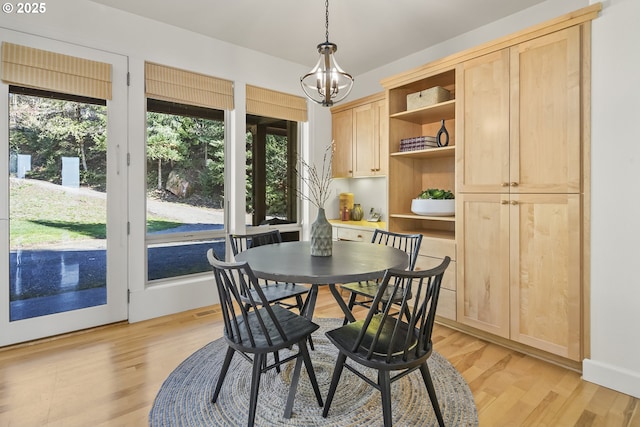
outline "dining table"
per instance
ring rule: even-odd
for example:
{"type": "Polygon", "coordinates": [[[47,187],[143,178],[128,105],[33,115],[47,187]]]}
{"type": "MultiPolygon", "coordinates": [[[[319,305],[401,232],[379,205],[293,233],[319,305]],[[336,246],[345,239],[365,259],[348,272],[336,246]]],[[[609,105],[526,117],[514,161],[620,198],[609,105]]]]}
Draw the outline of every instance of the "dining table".
{"type": "MultiPolygon", "coordinates": [[[[385,245],[362,242],[338,241],[332,242],[332,256],[311,256],[310,241],[294,241],[265,245],[247,249],[235,256],[236,261],[248,263],[256,277],[268,280],[311,285],[309,293],[300,314],[311,320],[314,312],[319,286],[328,286],[337,303],[345,314],[345,318],[350,322],[356,321],[337,288],[336,284],[381,279],[388,268],[405,269],[408,265],[408,255],[402,250],[385,245]]],[[[293,399],[291,395],[285,406],[285,418],[291,418],[293,399]]],[[[302,358],[298,358],[291,378],[299,379],[302,358]]]]}

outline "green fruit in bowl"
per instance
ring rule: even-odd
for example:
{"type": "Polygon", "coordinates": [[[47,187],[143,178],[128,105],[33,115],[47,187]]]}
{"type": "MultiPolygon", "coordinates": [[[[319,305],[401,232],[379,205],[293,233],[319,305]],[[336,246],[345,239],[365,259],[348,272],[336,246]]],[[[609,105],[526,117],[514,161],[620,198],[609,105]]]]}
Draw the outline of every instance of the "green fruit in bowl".
{"type": "Polygon", "coordinates": [[[454,199],[454,194],[450,191],[445,190],[441,189],[428,189],[421,192],[418,197],[420,199],[454,199]]]}

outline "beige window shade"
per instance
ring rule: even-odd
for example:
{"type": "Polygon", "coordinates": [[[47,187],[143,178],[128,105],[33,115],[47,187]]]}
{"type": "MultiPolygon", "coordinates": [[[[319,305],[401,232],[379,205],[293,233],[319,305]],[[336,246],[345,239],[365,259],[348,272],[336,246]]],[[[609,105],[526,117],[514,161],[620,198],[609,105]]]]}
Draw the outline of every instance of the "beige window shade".
{"type": "Polygon", "coordinates": [[[63,93],[102,99],[112,99],[111,65],[109,64],[61,54],[6,42],[2,42],[2,63],[1,78],[3,82],[14,85],[63,93]]]}
{"type": "Polygon", "coordinates": [[[247,103],[246,107],[247,113],[261,116],[281,119],[299,122],[307,121],[307,111],[305,98],[300,97],[258,87],[247,85],[246,90],[247,103]]]}
{"type": "Polygon", "coordinates": [[[233,83],[230,81],[162,65],[146,62],[145,67],[145,84],[146,96],[155,99],[203,107],[227,110],[234,109],[233,94],[233,83]]]}

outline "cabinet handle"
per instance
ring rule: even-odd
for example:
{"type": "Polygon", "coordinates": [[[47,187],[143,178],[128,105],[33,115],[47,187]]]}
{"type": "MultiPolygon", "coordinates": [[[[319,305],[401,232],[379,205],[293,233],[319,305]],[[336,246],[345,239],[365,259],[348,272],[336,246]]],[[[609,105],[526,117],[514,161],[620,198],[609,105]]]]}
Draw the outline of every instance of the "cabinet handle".
{"type": "Polygon", "coordinates": [[[502,185],[502,187],[508,187],[509,185],[509,183],[507,182],[503,182],[502,185]]]}
{"type": "Polygon", "coordinates": [[[511,186],[516,187],[518,186],[518,183],[517,182],[513,182],[512,181],[511,186]]]}
{"type": "Polygon", "coordinates": [[[374,172],[377,170],[374,168],[369,169],[373,172],[374,172]]]}
{"type": "Polygon", "coordinates": [[[509,201],[507,200],[503,200],[502,199],[501,204],[505,205],[509,203],[509,201]]]}
{"type": "Polygon", "coordinates": [[[511,203],[511,205],[516,205],[519,203],[517,201],[513,200],[509,203],[511,203]]]}

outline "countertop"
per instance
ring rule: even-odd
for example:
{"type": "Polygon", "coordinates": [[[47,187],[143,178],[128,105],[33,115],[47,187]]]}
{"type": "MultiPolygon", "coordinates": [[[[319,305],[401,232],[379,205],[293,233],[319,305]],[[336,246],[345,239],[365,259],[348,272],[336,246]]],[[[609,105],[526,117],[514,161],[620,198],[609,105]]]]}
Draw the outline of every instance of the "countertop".
{"type": "Polygon", "coordinates": [[[370,222],[365,220],[357,221],[353,221],[351,220],[347,221],[343,221],[339,219],[329,219],[330,223],[335,226],[340,226],[350,228],[358,228],[381,229],[386,230],[387,225],[386,222],[381,221],[375,222],[370,222]]]}

